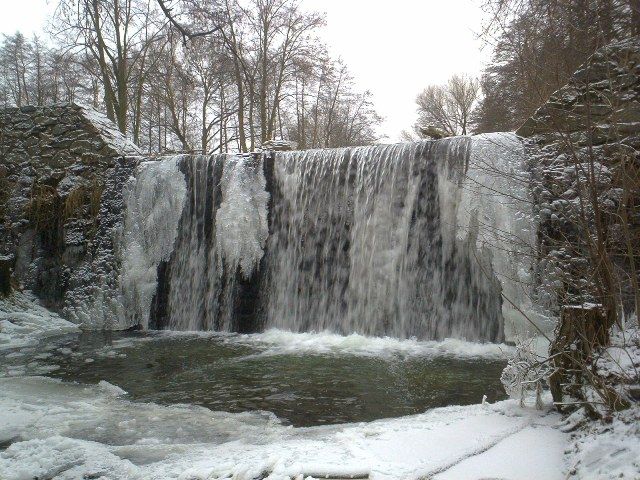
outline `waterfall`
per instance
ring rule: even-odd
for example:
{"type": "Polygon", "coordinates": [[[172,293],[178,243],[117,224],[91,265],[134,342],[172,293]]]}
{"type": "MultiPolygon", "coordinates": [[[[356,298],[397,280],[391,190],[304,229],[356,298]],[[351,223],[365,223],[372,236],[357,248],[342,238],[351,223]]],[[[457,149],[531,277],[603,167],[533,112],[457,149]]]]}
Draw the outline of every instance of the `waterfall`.
{"type": "Polygon", "coordinates": [[[246,155],[182,156],[142,168],[128,196],[122,282],[126,308],[143,327],[191,330],[254,331],[272,327],[296,331],[325,331],[426,339],[453,337],[479,341],[500,341],[514,330],[511,324],[522,321],[520,309],[528,306],[529,255],[535,234],[522,144],[514,134],[496,134],[404,144],[246,155]],[[501,291],[517,306],[501,300],[501,291]]]}
{"type": "Polygon", "coordinates": [[[180,165],[187,182],[187,199],[179,226],[174,248],[170,258],[158,266],[158,288],[152,306],[153,320],[152,327],[182,330],[207,330],[242,331],[252,329],[253,319],[248,319],[249,326],[245,326],[244,312],[251,309],[258,285],[254,273],[258,268],[268,233],[267,214],[269,196],[266,189],[262,155],[225,155],[203,156],[184,156],[180,165]]]}
{"type": "Polygon", "coordinates": [[[275,161],[277,185],[272,235],[269,240],[267,326],[299,331],[324,330],[399,337],[436,338],[455,337],[473,340],[502,340],[499,286],[488,267],[486,276],[472,254],[487,264],[487,249],[472,249],[468,238],[458,238],[457,220],[463,168],[468,165],[473,143],[467,136],[442,141],[278,154],[275,161]]]}

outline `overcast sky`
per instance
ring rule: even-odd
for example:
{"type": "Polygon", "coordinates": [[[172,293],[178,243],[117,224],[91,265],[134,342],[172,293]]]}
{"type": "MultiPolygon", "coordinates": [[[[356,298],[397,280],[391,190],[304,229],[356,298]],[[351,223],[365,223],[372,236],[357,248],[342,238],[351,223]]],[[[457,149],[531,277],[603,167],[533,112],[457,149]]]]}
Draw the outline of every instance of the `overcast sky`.
{"type": "MultiPolygon", "coordinates": [[[[306,8],[327,12],[327,26],[323,35],[334,56],[343,58],[356,80],[358,87],[373,92],[376,109],[386,119],[380,130],[391,141],[397,141],[401,130],[410,128],[415,119],[415,97],[426,85],[443,82],[454,73],[478,75],[489,52],[481,50],[481,42],[475,37],[482,24],[481,0],[394,0],[385,2],[373,0],[302,0],[306,8]]],[[[0,33],[11,34],[18,30],[26,34],[41,31],[52,11],[52,0],[0,0],[0,33]]]]}

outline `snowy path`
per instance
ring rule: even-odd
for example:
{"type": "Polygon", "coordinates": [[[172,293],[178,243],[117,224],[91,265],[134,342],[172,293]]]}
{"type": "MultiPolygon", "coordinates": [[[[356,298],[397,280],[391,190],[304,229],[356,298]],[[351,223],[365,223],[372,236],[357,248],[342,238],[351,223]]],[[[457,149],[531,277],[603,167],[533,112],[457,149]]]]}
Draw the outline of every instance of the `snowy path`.
{"type": "Polygon", "coordinates": [[[516,402],[506,401],[494,404],[436,409],[420,415],[361,424],[296,429],[282,426],[268,414],[229,414],[192,406],[164,406],[126,401],[118,388],[105,383],[95,386],[68,384],[42,377],[0,378],[0,443],[13,439],[13,444],[0,455],[0,478],[11,480],[37,477],[68,479],[97,475],[107,478],[164,479],[254,478],[267,475],[270,480],[301,475],[368,475],[372,480],[433,478],[439,480],[486,478],[531,479],[533,471],[537,480],[564,479],[563,453],[567,437],[553,426],[560,420],[557,415],[519,408],[516,402]]]}

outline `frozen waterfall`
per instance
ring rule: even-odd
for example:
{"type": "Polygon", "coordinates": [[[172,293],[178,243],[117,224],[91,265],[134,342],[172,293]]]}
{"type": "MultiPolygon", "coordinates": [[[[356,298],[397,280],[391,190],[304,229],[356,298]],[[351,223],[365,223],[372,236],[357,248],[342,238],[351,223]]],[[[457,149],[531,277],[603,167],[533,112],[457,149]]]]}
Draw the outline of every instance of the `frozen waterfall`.
{"type": "Polygon", "coordinates": [[[122,262],[120,284],[126,326],[138,324],[144,328],[148,327],[151,301],[156,290],[158,265],[169,258],[172,252],[177,234],[177,229],[185,201],[186,187],[182,173],[178,169],[180,157],[154,162],[144,162],[139,166],[136,177],[131,179],[124,192],[126,211],[124,223],[122,262]]]}
{"type": "Polygon", "coordinates": [[[531,250],[536,234],[529,197],[529,184],[522,142],[514,134],[492,134],[405,144],[245,155],[182,156],[142,167],[128,194],[121,281],[125,309],[145,328],[193,330],[255,331],[273,327],[295,331],[324,331],[425,339],[460,338],[479,341],[501,341],[525,322],[522,313],[531,310],[529,295],[531,250]]]}

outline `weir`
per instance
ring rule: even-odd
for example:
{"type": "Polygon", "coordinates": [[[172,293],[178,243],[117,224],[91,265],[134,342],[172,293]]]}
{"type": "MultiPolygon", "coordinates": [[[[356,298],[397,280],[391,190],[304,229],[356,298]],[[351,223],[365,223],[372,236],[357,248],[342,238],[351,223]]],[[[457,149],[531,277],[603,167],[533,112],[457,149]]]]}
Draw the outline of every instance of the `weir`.
{"type": "Polygon", "coordinates": [[[120,287],[126,326],[138,324],[144,328],[252,332],[274,327],[296,332],[329,330],[338,333],[426,339],[459,338],[476,341],[501,341],[522,323],[520,312],[530,307],[527,295],[530,268],[527,252],[533,244],[535,228],[530,209],[525,157],[520,139],[510,133],[403,144],[294,152],[272,152],[248,155],[180,156],[143,164],[125,192],[127,211],[121,249],[123,255],[120,287]]]}

